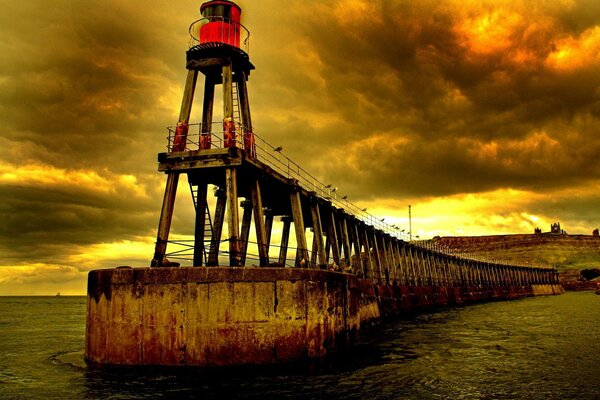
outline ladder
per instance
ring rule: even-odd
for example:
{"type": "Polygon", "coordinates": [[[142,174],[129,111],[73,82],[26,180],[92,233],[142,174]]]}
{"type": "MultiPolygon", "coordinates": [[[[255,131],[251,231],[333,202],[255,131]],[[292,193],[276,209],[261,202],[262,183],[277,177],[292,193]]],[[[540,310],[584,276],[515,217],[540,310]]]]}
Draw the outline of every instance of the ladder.
{"type": "MultiPolygon", "coordinates": [[[[203,259],[204,265],[207,265],[208,257],[212,240],[212,235],[213,231],[212,224],[212,220],[210,215],[210,211],[207,203],[203,205],[204,209],[204,213],[205,217],[204,226],[203,251],[203,259]]],[[[195,210],[198,212],[198,186],[191,183],[189,183],[190,189],[195,210]]]]}
{"type": "Polygon", "coordinates": [[[240,110],[240,104],[238,90],[238,84],[235,80],[232,84],[232,90],[233,110],[233,114],[234,122],[238,123],[242,125],[241,115],[240,110]]]}

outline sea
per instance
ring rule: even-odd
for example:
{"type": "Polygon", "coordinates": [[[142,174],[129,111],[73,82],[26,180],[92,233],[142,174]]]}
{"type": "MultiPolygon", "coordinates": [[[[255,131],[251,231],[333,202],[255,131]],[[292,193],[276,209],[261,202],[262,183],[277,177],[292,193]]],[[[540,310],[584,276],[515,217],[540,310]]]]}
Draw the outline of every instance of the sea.
{"type": "Polygon", "coordinates": [[[153,399],[170,398],[269,399],[273,398],[316,399],[600,399],[600,296],[590,292],[570,292],[562,295],[537,297],[457,307],[441,308],[422,313],[406,315],[368,327],[355,345],[341,353],[323,360],[272,367],[256,367],[213,369],[183,368],[101,368],[87,366],[83,359],[85,332],[86,297],[0,297],[0,399],[153,399]]]}

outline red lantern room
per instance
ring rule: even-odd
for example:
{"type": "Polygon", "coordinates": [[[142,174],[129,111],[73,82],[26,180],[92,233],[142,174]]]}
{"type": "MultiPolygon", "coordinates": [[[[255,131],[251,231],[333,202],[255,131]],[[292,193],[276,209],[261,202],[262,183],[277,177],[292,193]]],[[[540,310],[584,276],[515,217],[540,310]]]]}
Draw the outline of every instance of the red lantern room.
{"type": "Polygon", "coordinates": [[[207,43],[221,43],[240,48],[240,34],[241,30],[245,30],[240,23],[241,11],[240,7],[232,1],[220,0],[212,0],[201,5],[200,10],[202,17],[199,38],[200,44],[207,43]]]}

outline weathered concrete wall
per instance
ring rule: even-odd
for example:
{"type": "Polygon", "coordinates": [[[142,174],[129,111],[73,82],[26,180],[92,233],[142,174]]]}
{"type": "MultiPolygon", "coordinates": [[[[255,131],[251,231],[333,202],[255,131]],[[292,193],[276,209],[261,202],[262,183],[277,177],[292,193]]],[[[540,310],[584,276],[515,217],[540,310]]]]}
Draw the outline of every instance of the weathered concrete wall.
{"type": "Polygon", "coordinates": [[[370,281],[351,275],[322,270],[282,268],[145,268],[100,270],[89,272],[85,359],[93,363],[116,365],[188,365],[209,366],[274,363],[296,359],[322,356],[351,342],[365,322],[403,311],[439,304],[449,304],[496,299],[505,299],[540,294],[559,293],[559,285],[537,285],[533,287],[509,287],[492,289],[375,285],[370,281]]]}
{"type": "Polygon", "coordinates": [[[361,296],[356,277],[326,271],[276,268],[201,268],[139,269],[94,270],[89,274],[88,293],[88,313],[85,357],[89,361],[103,364],[208,365],[273,363],[298,358],[323,356],[328,351],[346,344],[357,331],[361,321],[380,317],[375,300],[361,296]]]}

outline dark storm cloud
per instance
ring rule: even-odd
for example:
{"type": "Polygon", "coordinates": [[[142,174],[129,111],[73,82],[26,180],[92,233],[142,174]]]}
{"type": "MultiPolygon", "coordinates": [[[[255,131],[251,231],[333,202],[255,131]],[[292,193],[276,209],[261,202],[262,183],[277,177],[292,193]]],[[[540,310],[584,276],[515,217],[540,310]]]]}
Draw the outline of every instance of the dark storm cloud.
{"type": "MultiPolygon", "coordinates": [[[[384,196],[437,195],[491,190],[501,187],[541,190],[577,184],[600,176],[597,160],[600,150],[600,138],[596,133],[600,125],[600,72],[598,55],[600,36],[593,37],[594,29],[600,22],[598,7],[587,8],[582,4],[560,8],[542,1],[529,4],[487,3],[482,6],[473,3],[385,1],[340,1],[331,3],[305,3],[298,11],[300,32],[317,63],[306,62],[302,67],[319,74],[324,83],[313,106],[314,89],[294,78],[288,89],[296,89],[291,98],[299,99],[304,106],[299,112],[336,112],[340,120],[322,127],[308,127],[302,130],[303,141],[298,146],[308,146],[312,155],[307,161],[316,169],[323,169],[327,179],[345,187],[360,198],[384,196]],[[579,51],[589,53],[589,63],[570,69],[555,68],[550,62],[565,38],[583,42],[586,31],[593,46],[579,51]],[[479,31],[480,24],[491,21],[479,31]]],[[[293,154],[302,157],[303,152],[296,147],[293,154]]],[[[583,54],[577,53],[570,56],[576,59],[583,54]]]]}
{"type": "MultiPolygon", "coordinates": [[[[257,69],[248,81],[255,131],[324,181],[334,183],[356,200],[420,198],[512,188],[541,192],[563,187],[595,185],[599,177],[600,79],[596,28],[600,23],[600,10],[595,0],[581,0],[568,5],[556,2],[486,3],[418,1],[310,1],[285,3],[264,0],[242,2],[244,23],[251,29],[251,58],[257,69]],[[481,15],[493,15],[484,33],[505,27],[487,46],[476,33],[468,40],[481,15]],[[565,66],[552,55],[570,45],[581,65],[565,66]]],[[[0,20],[0,219],[0,249],[3,265],[52,262],[88,246],[154,236],[165,178],[156,172],[156,153],[164,150],[165,126],[175,123],[185,78],[184,66],[188,24],[198,17],[198,2],[61,1],[4,2],[0,20]]],[[[191,233],[191,203],[177,204],[173,225],[176,233],[191,233]]],[[[551,214],[561,207],[549,200],[538,203],[540,212],[551,214]]],[[[590,211],[596,197],[588,194],[579,206],[590,211]]],[[[192,121],[200,120],[198,102],[192,112],[192,121]]]]}
{"type": "Polygon", "coordinates": [[[21,162],[27,157],[64,167],[95,167],[104,166],[116,169],[130,168],[141,159],[140,155],[155,153],[148,146],[152,138],[163,136],[162,128],[169,119],[171,111],[161,98],[169,94],[170,85],[178,80],[173,68],[183,60],[183,52],[171,44],[178,39],[167,30],[157,33],[154,26],[164,26],[168,20],[151,7],[146,9],[123,2],[97,3],[62,1],[48,6],[41,2],[29,2],[18,7],[11,5],[4,12],[0,52],[3,56],[0,72],[4,78],[0,82],[0,118],[3,122],[2,135],[5,142],[3,153],[8,161],[21,162]],[[134,148],[142,150],[133,153],[134,148]]]}
{"type": "Polygon", "coordinates": [[[4,221],[0,226],[0,250],[5,266],[23,263],[56,263],[86,245],[132,240],[141,236],[152,236],[160,204],[162,177],[155,172],[156,153],[164,148],[165,126],[172,123],[181,84],[186,45],[186,26],[193,17],[186,7],[196,8],[194,4],[170,6],[175,15],[168,16],[164,3],[148,2],[145,7],[125,1],[93,3],[81,1],[58,1],[53,3],[33,2],[4,4],[0,19],[0,149],[0,218],[4,221]]]}
{"type": "MultiPolygon", "coordinates": [[[[157,205],[135,182],[125,182],[112,175],[105,179],[94,175],[90,176],[82,175],[76,179],[65,179],[57,184],[52,183],[29,185],[4,183],[0,188],[0,194],[3,200],[0,209],[0,217],[4,223],[0,225],[0,250],[3,255],[3,262],[8,264],[21,262],[24,257],[36,262],[55,263],[69,255],[76,247],[105,242],[124,240],[133,240],[142,235],[151,236],[152,232],[150,223],[153,219],[157,205]]],[[[24,179],[31,179],[34,173],[20,175],[24,179]]]]}

